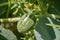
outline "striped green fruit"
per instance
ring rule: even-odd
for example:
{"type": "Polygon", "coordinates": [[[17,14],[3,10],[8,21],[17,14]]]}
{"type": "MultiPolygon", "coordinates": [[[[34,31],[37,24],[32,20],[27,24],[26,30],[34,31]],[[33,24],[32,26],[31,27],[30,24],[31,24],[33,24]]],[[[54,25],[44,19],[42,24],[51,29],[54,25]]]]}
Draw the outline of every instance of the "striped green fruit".
{"type": "Polygon", "coordinates": [[[22,33],[23,32],[28,31],[26,30],[30,29],[30,27],[34,25],[34,21],[33,20],[28,17],[30,16],[23,15],[19,21],[18,20],[17,26],[18,32],[22,33]]]}

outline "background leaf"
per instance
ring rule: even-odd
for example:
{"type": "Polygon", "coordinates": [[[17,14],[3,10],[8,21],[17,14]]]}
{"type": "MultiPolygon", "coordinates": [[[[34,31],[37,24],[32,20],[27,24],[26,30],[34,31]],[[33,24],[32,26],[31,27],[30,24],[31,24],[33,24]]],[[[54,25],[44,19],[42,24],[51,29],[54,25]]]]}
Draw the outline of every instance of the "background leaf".
{"type": "Polygon", "coordinates": [[[55,34],[56,38],[55,38],[56,40],[60,40],[60,32],[59,29],[57,29],[53,24],[58,24],[58,23],[60,24],[59,22],[57,22],[57,21],[51,18],[51,19],[49,17],[47,18],[52,25],[52,27],[53,27],[55,34]],[[52,19],[52,20],[51,19],[52,19]]]}
{"type": "Polygon", "coordinates": [[[0,35],[1,35],[5,37],[6,39],[11,40],[17,40],[16,36],[9,30],[7,29],[0,28],[0,32],[1,30],[0,35]]]}
{"type": "Polygon", "coordinates": [[[0,34],[0,40],[7,40],[5,37],[0,34]]]}
{"type": "Polygon", "coordinates": [[[46,40],[53,40],[55,37],[54,32],[52,28],[53,27],[49,27],[44,24],[49,22],[48,21],[46,18],[46,16],[42,15],[44,16],[40,18],[36,26],[35,30],[40,33],[43,39],[46,40]]]}

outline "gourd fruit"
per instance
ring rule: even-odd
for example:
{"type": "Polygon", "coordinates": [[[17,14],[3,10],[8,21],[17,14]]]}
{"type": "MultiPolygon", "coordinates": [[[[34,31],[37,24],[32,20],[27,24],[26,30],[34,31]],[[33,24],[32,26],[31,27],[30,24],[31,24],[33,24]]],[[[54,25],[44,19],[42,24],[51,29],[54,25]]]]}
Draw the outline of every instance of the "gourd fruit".
{"type": "Polygon", "coordinates": [[[25,15],[27,14],[23,15],[19,21],[18,20],[17,26],[18,32],[22,33],[23,32],[28,31],[26,30],[30,29],[30,27],[34,25],[34,21],[33,20],[29,18],[29,15],[25,15]]]}

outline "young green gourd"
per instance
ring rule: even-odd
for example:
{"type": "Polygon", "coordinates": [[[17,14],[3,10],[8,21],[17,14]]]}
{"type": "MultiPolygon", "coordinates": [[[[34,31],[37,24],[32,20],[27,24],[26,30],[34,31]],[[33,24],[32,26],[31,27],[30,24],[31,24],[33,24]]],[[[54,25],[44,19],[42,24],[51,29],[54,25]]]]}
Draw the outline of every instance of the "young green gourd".
{"type": "Polygon", "coordinates": [[[31,26],[35,25],[34,24],[34,21],[28,17],[31,15],[25,15],[27,14],[23,15],[19,21],[18,20],[17,26],[18,32],[20,32],[21,33],[26,31],[31,28],[31,26]]]}

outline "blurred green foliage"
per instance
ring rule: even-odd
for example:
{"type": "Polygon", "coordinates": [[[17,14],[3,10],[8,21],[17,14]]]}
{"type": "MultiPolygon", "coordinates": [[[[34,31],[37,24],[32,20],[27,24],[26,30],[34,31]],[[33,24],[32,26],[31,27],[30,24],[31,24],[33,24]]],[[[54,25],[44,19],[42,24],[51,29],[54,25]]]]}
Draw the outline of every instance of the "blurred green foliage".
{"type": "Polygon", "coordinates": [[[2,40],[7,39],[5,40],[9,39],[8,40],[40,40],[40,38],[39,37],[40,34],[42,39],[41,40],[44,39],[45,40],[60,40],[60,35],[59,37],[60,33],[59,35],[60,31],[60,28],[59,30],[60,26],[56,27],[56,25],[60,25],[60,8],[59,4],[60,6],[60,1],[58,0],[59,1],[55,0],[0,0],[0,23],[2,26],[2,28],[1,28],[3,32],[0,32],[0,34],[3,34],[1,35],[0,35],[0,39],[2,40]],[[22,31],[26,29],[24,28],[28,29],[24,32],[19,32],[18,29],[19,27],[20,29],[19,30],[24,29],[22,31]],[[12,36],[12,39],[9,38],[13,35],[17,37],[13,38],[12,36]],[[28,19],[31,19],[33,22],[31,22],[31,24],[28,19]],[[36,30],[39,34],[39,35],[36,34],[37,33],[33,31],[36,30]],[[7,33],[9,34],[6,34],[10,36],[6,36],[5,32],[6,33],[7,33]],[[27,20],[26,17],[28,16],[29,16],[27,20]],[[17,27],[18,23],[19,25],[17,29],[17,27]],[[32,26],[30,28],[30,23],[32,26]],[[22,22],[21,24],[21,20],[22,18],[22,22]],[[7,31],[9,30],[12,32],[7,31]],[[26,16],[23,15],[27,14],[26,15],[26,16]],[[33,26],[32,24],[34,22],[33,26]],[[12,33],[12,34],[9,33],[13,32],[12,33]],[[38,39],[37,39],[37,35],[38,37],[38,39]],[[24,23],[25,22],[27,23],[24,23]],[[21,26],[23,27],[20,27],[21,26]],[[2,29],[3,28],[5,29],[2,29]],[[3,38],[4,37],[6,38],[3,38]]]}

